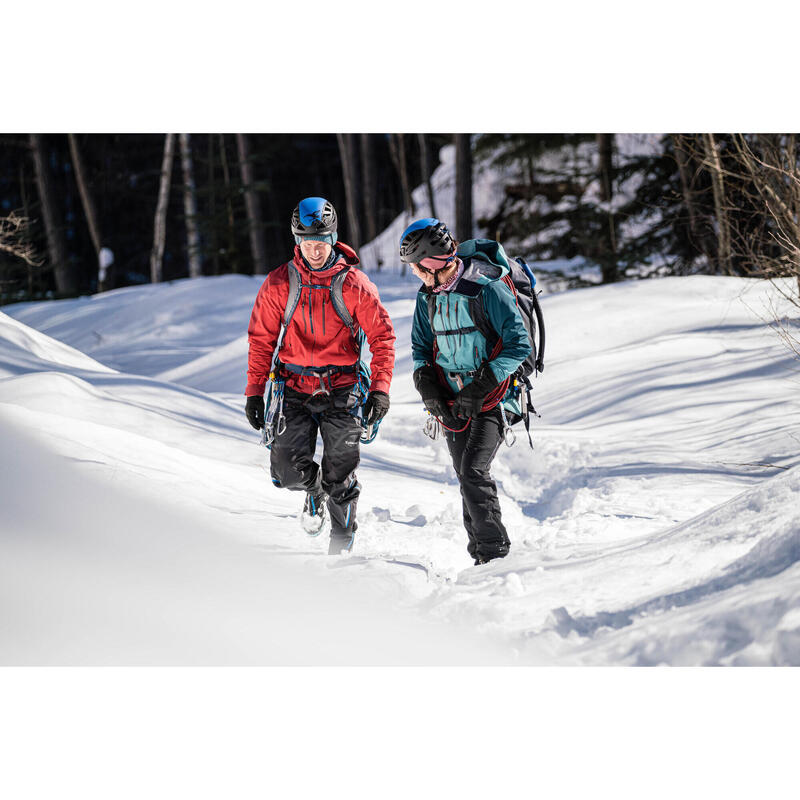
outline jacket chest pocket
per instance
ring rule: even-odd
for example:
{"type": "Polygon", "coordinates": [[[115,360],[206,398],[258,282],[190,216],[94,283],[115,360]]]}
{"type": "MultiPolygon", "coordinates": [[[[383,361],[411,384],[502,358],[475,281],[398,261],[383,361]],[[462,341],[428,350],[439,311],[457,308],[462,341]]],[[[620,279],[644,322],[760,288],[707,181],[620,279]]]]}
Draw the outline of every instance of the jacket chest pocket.
{"type": "Polygon", "coordinates": [[[437,299],[432,325],[440,356],[437,360],[442,366],[454,371],[460,370],[471,371],[479,366],[485,355],[485,341],[475,325],[470,314],[468,298],[461,296],[446,295],[437,299]]]}

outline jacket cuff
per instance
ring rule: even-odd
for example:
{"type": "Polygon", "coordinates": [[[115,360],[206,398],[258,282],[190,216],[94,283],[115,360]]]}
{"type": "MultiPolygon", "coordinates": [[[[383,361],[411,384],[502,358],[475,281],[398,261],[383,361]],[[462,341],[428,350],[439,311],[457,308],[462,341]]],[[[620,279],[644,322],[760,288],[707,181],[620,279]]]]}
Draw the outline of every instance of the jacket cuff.
{"type": "Polygon", "coordinates": [[[248,384],[245,390],[245,395],[249,397],[250,396],[263,396],[265,392],[266,387],[266,383],[259,384],[248,384]]]}
{"type": "Polygon", "coordinates": [[[374,379],[371,383],[370,391],[380,391],[385,392],[388,396],[390,387],[390,381],[382,379],[374,379]]]}

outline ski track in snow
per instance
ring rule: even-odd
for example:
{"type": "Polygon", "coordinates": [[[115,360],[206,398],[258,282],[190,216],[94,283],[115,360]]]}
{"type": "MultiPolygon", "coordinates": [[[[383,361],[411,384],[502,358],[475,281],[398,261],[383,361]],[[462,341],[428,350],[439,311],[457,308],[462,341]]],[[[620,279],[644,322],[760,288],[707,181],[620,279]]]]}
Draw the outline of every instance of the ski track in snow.
{"type": "Polygon", "coordinates": [[[327,557],[327,530],[317,539],[304,536],[297,519],[303,496],[273,488],[268,476],[268,457],[243,415],[248,315],[262,278],[227,276],[124,289],[76,300],[6,306],[0,314],[0,419],[65,459],[70,473],[106,482],[221,533],[239,551],[277,560],[343,589],[357,587],[405,612],[469,636],[474,648],[461,657],[471,664],[482,648],[510,664],[800,664],[800,419],[798,366],[765,323],[771,290],[767,285],[742,279],[696,276],[619,284],[546,296],[543,303],[548,330],[545,374],[536,380],[534,402],[543,417],[532,424],[535,448],[532,453],[521,425],[514,448],[502,447],[493,467],[513,548],[508,558],[475,568],[466,553],[458,487],[443,440],[432,442],[421,433],[424,416],[411,379],[410,330],[416,284],[397,275],[374,275],[397,330],[397,363],[390,412],[375,443],[362,448],[359,530],[351,556],[327,557]]]}

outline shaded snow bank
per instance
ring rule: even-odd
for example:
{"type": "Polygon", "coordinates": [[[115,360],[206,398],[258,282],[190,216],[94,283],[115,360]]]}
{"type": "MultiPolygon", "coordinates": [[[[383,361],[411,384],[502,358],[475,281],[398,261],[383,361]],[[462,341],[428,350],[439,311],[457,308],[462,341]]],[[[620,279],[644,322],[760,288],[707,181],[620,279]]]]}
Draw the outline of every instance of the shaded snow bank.
{"type": "Polygon", "coordinates": [[[155,503],[126,488],[123,482],[90,476],[76,468],[75,459],[57,455],[29,434],[21,435],[20,419],[0,404],[0,438],[3,444],[0,526],[0,664],[50,664],[344,664],[497,663],[498,655],[485,646],[481,648],[435,623],[390,607],[371,587],[332,582],[327,574],[300,569],[295,561],[260,549],[244,548],[197,514],[178,513],[167,502],[155,503]]]}

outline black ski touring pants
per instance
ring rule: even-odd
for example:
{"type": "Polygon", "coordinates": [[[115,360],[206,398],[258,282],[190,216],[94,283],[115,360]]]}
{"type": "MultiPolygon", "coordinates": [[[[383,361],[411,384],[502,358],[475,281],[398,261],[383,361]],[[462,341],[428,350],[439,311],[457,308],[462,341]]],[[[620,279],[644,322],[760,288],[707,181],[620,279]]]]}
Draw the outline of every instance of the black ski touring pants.
{"type": "Polygon", "coordinates": [[[347,410],[350,389],[336,390],[330,395],[311,396],[286,388],[283,409],[287,429],[280,435],[276,435],[272,444],[270,461],[272,481],[278,487],[320,495],[324,491],[329,497],[327,506],[331,523],[331,548],[350,549],[356,528],[356,510],[360,487],[355,474],[360,458],[361,423],[347,410]],[[313,460],[318,430],[323,440],[323,452],[321,466],[313,460]]]}
{"type": "Polygon", "coordinates": [[[489,472],[492,461],[502,441],[503,431],[502,416],[499,407],[481,414],[472,420],[466,431],[459,433],[446,432],[446,438],[455,471],[459,480],[462,499],[464,525],[468,535],[468,552],[475,559],[488,560],[507,555],[510,548],[510,541],[501,519],[501,512],[496,485],[489,472]]]}

